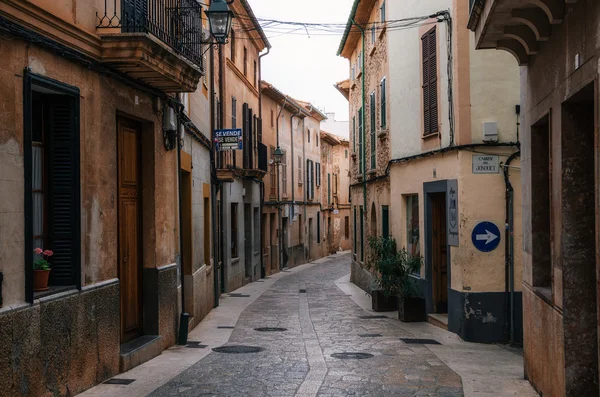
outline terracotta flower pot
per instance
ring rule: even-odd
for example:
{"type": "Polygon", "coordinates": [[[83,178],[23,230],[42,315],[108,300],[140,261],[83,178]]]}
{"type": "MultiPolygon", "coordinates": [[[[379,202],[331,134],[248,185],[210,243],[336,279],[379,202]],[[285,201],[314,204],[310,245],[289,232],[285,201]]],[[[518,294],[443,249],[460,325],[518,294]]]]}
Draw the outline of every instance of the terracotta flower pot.
{"type": "Polygon", "coordinates": [[[35,292],[46,291],[49,289],[48,286],[48,282],[49,278],[50,270],[34,270],[33,285],[33,289],[35,292]]]}

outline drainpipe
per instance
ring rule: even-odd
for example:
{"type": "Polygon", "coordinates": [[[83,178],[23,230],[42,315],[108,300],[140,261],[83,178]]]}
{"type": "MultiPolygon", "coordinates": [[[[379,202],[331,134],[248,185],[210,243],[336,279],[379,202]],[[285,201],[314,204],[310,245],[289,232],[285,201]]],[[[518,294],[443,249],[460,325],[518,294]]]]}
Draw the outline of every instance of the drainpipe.
{"type": "MultiPolygon", "coordinates": [[[[225,228],[223,223],[225,206],[224,197],[224,190],[223,185],[221,185],[220,194],[221,201],[220,199],[219,217],[220,225],[219,229],[220,235],[219,239],[220,243],[219,246],[220,254],[219,252],[220,260],[220,273],[217,277],[221,276],[223,282],[218,293],[226,291],[225,280],[225,228]]],[[[219,96],[220,100],[219,115],[218,114],[220,127],[224,127],[224,114],[223,110],[225,101],[224,94],[224,85],[225,73],[223,65],[225,64],[225,59],[223,51],[223,46],[218,46],[219,66],[219,96]]]]}
{"type": "MultiPolygon", "coordinates": [[[[262,130],[262,83],[261,85],[262,77],[262,58],[270,53],[270,47],[267,47],[266,53],[259,55],[259,60],[258,64],[259,68],[258,88],[259,94],[259,118],[261,125],[262,130]]],[[[265,266],[263,250],[264,245],[264,240],[263,231],[265,226],[261,225],[261,230],[259,238],[260,240],[260,250],[261,272],[261,278],[266,278],[266,270],[265,266]]],[[[260,222],[262,222],[263,217],[265,189],[264,188],[264,181],[261,180],[260,185],[260,222]]]]}
{"type": "MultiPolygon", "coordinates": [[[[187,341],[189,325],[189,315],[185,309],[185,285],[184,262],[184,246],[182,230],[183,222],[183,216],[182,207],[183,201],[181,185],[182,181],[181,172],[181,157],[182,139],[180,131],[182,127],[180,118],[178,116],[177,123],[177,167],[178,189],[178,205],[179,239],[179,247],[181,291],[181,309],[179,329],[178,340],[178,345],[187,345],[187,341]]],[[[177,102],[180,102],[180,94],[176,94],[176,98],[177,102]]]]}
{"type": "MultiPolygon", "coordinates": [[[[362,143],[362,148],[361,153],[363,164],[363,200],[364,204],[363,217],[366,217],[367,211],[367,195],[366,168],[365,145],[365,127],[366,129],[365,116],[366,111],[365,107],[366,103],[365,98],[365,82],[366,78],[365,61],[365,33],[364,28],[356,23],[352,18],[351,23],[360,29],[362,38],[362,66],[361,64],[362,74],[361,78],[362,82],[362,92],[361,96],[362,104],[362,135],[361,139],[362,143]]],[[[363,234],[361,239],[363,243],[361,247],[361,252],[363,252],[363,258],[365,258],[364,251],[364,228],[363,226],[362,234],[363,234]]],[[[363,218],[363,225],[364,225],[365,221],[363,218]]]]}
{"type": "Polygon", "coordinates": [[[520,151],[512,154],[507,160],[503,167],[504,178],[506,187],[506,221],[505,236],[506,240],[505,249],[505,274],[507,279],[505,285],[505,292],[507,292],[509,312],[508,321],[509,327],[508,327],[510,345],[515,344],[515,299],[514,276],[514,190],[510,180],[509,170],[510,164],[513,160],[520,156],[520,151]]]}
{"type": "MultiPolygon", "coordinates": [[[[303,191],[303,226],[304,236],[303,243],[304,249],[303,251],[304,263],[307,263],[306,246],[305,242],[307,241],[306,225],[308,221],[307,218],[307,189],[309,188],[308,181],[308,172],[309,172],[306,159],[305,140],[306,131],[305,122],[305,117],[302,121],[303,125],[302,129],[303,133],[302,142],[302,154],[306,177],[305,178],[305,185],[303,191]]],[[[312,104],[310,110],[312,113],[312,104]]],[[[308,245],[310,248],[310,241],[308,245]]],[[[310,251],[308,255],[310,258],[310,251]]]]}
{"type": "MultiPolygon", "coordinates": [[[[291,220],[293,225],[293,218],[295,214],[295,205],[296,207],[295,198],[295,187],[296,189],[294,174],[295,176],[294,159],[295,155],[294,154],[294,134],[293,121],[295,117],[296,119],[301,112],[298,108],[297,112],[290,117],[290,125],[291,147],[291,165],[292,171],[291,175],[292,187],[291,193],[292,197],[292,209],[291,220]]],[[[294,266],[294,258],[293,251],[291,256],[292,264],[294,266]]]]}
{"type": "MultiPolygon", "coordinates": [[[[283,228],[282,217],[280,189],[280,163],[277,167],[277,206],[278,218],[279,234],[278,238],[279,242],[279,256],[279,267],[280,271],[283,267],[283,228]]],[[[279,120],[289,97],[285,96],[284,102],[277,116],[276,125],[276,144],[280,149],[279,128],[279,120]]]]}
{"type": "MultiPolygon", "coordinates": [[[[216,153],[214,149],[210,151],[211,173],[211,225],[213,241],[213,285],[214,301],[213,308],[218,307],[220,298],[218,269],[219,257],[219,243],[217,219],[217,193],[219,189],[219,182],[216,176],[216,153]]],[[[216,105],[216,95],[214,83],[214,52],[211,48],[210,53],[210,84],[211,90],[210,97],[212,102],[211,105],[211,109],[216,105]]],[[[214,146],[214,132],[216,128],[216,119],[215,110],[211,111],[211,141],[214,146]]]]}

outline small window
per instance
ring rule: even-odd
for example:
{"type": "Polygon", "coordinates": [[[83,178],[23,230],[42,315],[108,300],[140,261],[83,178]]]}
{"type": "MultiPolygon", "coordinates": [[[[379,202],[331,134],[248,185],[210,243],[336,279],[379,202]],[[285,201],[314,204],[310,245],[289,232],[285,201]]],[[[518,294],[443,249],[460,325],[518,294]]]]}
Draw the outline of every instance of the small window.
{"type": "Polygon", "coordinates": [[[232,203],[231,206],[231,258],[238,258],[239,255],[238,250],[238,203],[232,203]]]}
{"type": "Polygon", "coordinates": [[[350,237],[349,236],[349,229],[350,231],[349,224],[349,216],[345,216],[344,223],[344,237],[347,241],[350,237]]]}
{"type": "Polygon", "coordinates": [[[271,119],[270,117],[271,121],[271,127],[274,127],[275,124],[274,119],[274,111],[275,110],[271,109],[271,119]]]}
{"type": "Polygon", "coordinates": [[[348,151],[346,148],[345,153],[345,157],[347,160],[348,156],[348,151]]]}
{"type": "Polygon", "coordinates": [[[235,35],[235,31],[232,29],[230,33],[230,52],[231,50],[230,57],[232,62],[235,63],[236,58],[236,54],[235,35]]]}
{"type": "Polygon", "coordinates": [[[371,43],[374,44],[376,43],[376,29],[374,25],[371,29],[371,43]]]}
{"type": "Polygon", "coordinates": [[[247,66],[248,58],[247,49],[245,46],[243,49],[243,70],[244,76],[248,77],[247,76],[247,66]]]}
{"type": "Polygon", "coordinates": [[[302,185],[303,181],[302,161],[302,157],[300,156],[298,156],[298,185],[302,185]]]}
{"type": "Polygon", "coordinates": [[[319,146],[320,137],[318,133],[315,134],[315,139],[316,147],[320,147],[319,146]]]}
{"type": "Polygon", "coordinates": [[[235,97],[232,97],[232,107],[231,111],[232,119],[232,129],[238,128],[237,127],[237,101],[235,97]]]}
{"type": "Polygon", "coordinates": [[[311,141],[311,132],[309,128],[307,131],[307,135],[308,143],[312,142],[311,141]]]}
{"type": "Polygon", "coordinates": [[[320,212],[317,212],[317,217],[316,215],[317,221],[317,243],[320,243],[321,237],[321,219],[320,212]]]}
{"type": "Polygon", "coordinates": [[[405,197],[406,211],[406,221],[407,229],[406,240],[406,245],[408,253],[414,256],[420,256],[420,233],[419,208],[418,195],[410,195],[405,197]]]}
{"type": "Polygon", "coordinates": [[[257,67],[257,63],[258,62],[254,61],[253,76],[254,74],[254,86],[257,87],[258,87],[257,76],[258,76],[257,67]]]}
{"type": "Polygon", "coordinates": [[[385,22],[386,20],[386,4],[384,0],[380,9],[380,22],[385,22]]]}
{"type": "Polygon", "coordinates": [[[381,128],[386,128],[387,124],[387,97],[386,78],[384,77],[381,82],[380,85],[380,124],[381,128]]]}

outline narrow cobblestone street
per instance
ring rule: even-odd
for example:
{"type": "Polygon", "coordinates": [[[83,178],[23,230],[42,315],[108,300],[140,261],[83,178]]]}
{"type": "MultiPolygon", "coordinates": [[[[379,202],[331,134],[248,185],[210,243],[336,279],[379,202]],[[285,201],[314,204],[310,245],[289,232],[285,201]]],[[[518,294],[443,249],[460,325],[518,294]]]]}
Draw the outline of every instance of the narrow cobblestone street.
{"type": "MultiPolygon", "coordinates": [[[[269,289],[243,312],[237,323],[227,346],[255,346],[265,349],[259,353],[239,354],[226,354],[214,352],[154,392],[151,396],[271,396],[275,397],[294,396],[438,396],[462,396],[461,379],[430,351],[425,345],[406,344],[399,339],[414,337],[400,328],[395,320],[387,318],[363,318],[374,317],[359,307],[335,285],[334,281],[350,272],[350,256],[346,254],[280,280],[269,289]],[[339,359],[331,356],[336,353],[371,353],[371,359],[339,359]],[[276,327],[288,329],[283,332],[261,332],[254,330],[261,327],[276,327]]],[[[221,324],[225,327],[235,324],[221,324]]]]}

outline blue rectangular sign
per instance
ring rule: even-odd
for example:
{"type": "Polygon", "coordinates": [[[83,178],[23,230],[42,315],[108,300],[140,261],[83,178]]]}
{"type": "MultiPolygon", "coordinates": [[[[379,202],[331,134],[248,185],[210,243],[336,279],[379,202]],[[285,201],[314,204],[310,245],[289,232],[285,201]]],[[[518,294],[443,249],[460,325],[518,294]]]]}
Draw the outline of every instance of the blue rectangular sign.
{"type": "Polygon", "coordinates": [[[242,150],[243,148],[242,129],[223,129],[219,130],[215,130],[215,146],[217,151],[236,150],[242,150]]]}

